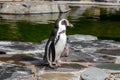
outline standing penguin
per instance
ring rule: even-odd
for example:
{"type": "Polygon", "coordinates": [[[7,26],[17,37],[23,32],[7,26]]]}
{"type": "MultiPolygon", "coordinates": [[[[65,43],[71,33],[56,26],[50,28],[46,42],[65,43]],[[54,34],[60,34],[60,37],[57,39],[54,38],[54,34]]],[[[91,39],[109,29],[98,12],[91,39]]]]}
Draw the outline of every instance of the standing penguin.
{"type": "Polygon", "coordinates": [[[48,40],[46,45],[45,48],[45,53],[43,59],[44,62],[46,63],[52,68],[59,66],[60,66],[59,59],[60,61],[60,57],[62,53],[63,52],[66,45],[67,39],[66,30],[66,26],[74,27],[73,26],[70,22],[69,24],[69,21],[66,19],[59,19],[55,21],[55,26],[52,32],[50,38],[49,36],[49,40],[48,40]]]}

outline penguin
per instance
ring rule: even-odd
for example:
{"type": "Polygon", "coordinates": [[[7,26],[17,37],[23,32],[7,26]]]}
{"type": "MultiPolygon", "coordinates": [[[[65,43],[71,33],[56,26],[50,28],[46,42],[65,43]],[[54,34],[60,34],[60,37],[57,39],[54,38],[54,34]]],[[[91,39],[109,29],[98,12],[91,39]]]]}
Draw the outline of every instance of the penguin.
{"type": "Polygon", "coordinates": [[[49,65],[49,67],[54,68],[55,67],[59,67],[60,66],[60,62],[58,61],[60,61],[60,57],[63,52],[65,49],[67,42],[66,27],[66,26],[73,27],[73,25],[66,19],[57,19],[55,22],[55,26],[52,32],[51,33],[51,34],[46,44],[45,49],[45,53],[43,59],[44,63],[49,65]]]}

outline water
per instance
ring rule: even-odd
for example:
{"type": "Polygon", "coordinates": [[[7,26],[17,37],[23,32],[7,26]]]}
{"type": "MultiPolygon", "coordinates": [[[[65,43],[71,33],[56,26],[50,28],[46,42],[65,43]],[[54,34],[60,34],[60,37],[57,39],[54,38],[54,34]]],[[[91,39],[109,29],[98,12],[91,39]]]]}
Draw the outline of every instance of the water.
{"type": "Polygon", "coordinates": [[[67,13],[61,14],[46,14],[28,15],[0,15],[0,40],[8,41],[13,40],[11,41],[16,41],[33,42],[39,42],[44,39],[48,38],[54,26],[54,21],[59,18],[66,18],[76,27],[73,29],[67,28],[67,33],[68,35],[73,34],[84,34],[97,36],[100,39],[111,39],[120,41],[120,23],[120,12],[119,7],[115,6],[116,7],[112,6],[107,7],[101,6],[79,6],[75,7],[71,7],[72,11],[67,13]]]}

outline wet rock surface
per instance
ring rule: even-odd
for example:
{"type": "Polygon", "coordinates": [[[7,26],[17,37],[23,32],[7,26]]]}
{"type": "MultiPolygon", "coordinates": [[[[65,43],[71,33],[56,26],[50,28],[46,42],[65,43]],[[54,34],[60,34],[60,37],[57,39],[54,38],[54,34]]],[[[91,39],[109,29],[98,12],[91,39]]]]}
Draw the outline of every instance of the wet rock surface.
{"type": "Polygon", "coordinates": [[[101,70],[102,69],[94,68],[87,68],[81,75],[81,77],[85,80],[104,80],[108,77],[109,77],[108,73],[107,75],[106,72],[101,70]]]}
{"type": "MultiPolygon", "coordinates": [[[[0,53],[1,53],[0,57],[0,61],[11,64],[13,64],[20,65],[18,66],[12,66],[11,69],[9,68],[1,67],[5,65],[1,65],[0,70],[5,70],[4,75],[6,75],[8,71],[12,69],[14,70],[13,73],[11,71],[9,78],[7,79],[11,79],[12,76],[14,76],[16,79],[15,75],[13,75],[11,75],[15,73],[18,75],[19,78],[19,75],[17,72],[19,73],[19,71],[19,69],[21,73],[21,70],[23,71],[21,75],[20,75],[21,76],[24,74],[28,76],[26,77],[36,77],[36,75],[39,75],[38,80],[43,80],[47,79],[52,80],[52,78],[50,78],[54,75],[55,78],[55,72],[56,74],[57,72],[56,76],[60,78],[60,79],[57,80],[67,80],[69,79],[65,77],[62,79],[62,78],[59,77],[61,76],[65,75],[68,76],[72,75],[71,80],[79,80],[80,78],[81,71],[86,68],[90,66],[97,67],[102,69],[117,70],[115,69],[120,70],[119,66],[120,66],[119,54],[120,52],[120,42],[115,41],[111,40],[101,40],[97,39],[97,37],[89,35],[83,35],[75,34],[77,35],[72,35],[68,36],[68,43],[70,50],[70,55],[67,57],[61,57],[62,62],[62,66],[56,69],[51,69],[42,65],[42,60],[44,53],[44,48],[47,41],[48,40],[45,40],[40,43],[33,43],[27,42],[29,43],[21,42],[20,42],[0,41],[0,53]],[[28,67],[25,66],[29,66],[33,65],[35,66],[33,71],[31,72],[30,72],[28,67]],[[73,71],[77,71],[79,74],[76,73],[74,74],[70,72],[75,72],[73,71]],[[48,74],[52,76],[45,77],[48,75],[48,74]],[[77,74],[76,79],[74,75],[77,74]],[[116,58],[117,60],[117,64],[115,64],[116,62],[116,58]],[[18,67],[21,66],[21,65],[25,67],[18,67]],[[71,73],[72,74],[68,75],[70,73],[71,73]],[[79,64],[82,63],[84,64],[79,64]],[[24,71],[26,72],[25,74],[24,71]],[[33,72],[33,74],[31,73],[33,72]],[[34,74],[34,76],[32,75],[34,74]],[[106,68],[107,67],[109,68],[106,68]]],[[[4,78],[3,76],[2,78],[4,78]]],[[[37,80],[36,78],[35,80],[37,80]]]]}
{"type": "Polygon", "coordinates": [[[19,42],[15,42],[5,41],[1,41],[0,44],[0,51],[3,52],[20,52],[32,50],[36,50],[38,48],[38,50],[40,49],[36,46],[38,45],[30,43],[19,42]]]}
{"type": "Polygon", "coordinates": [[[31,71],[31,70],[25,67],[15,65],[7,64],[3,64],[1,65],[0,66],[0,80],[18,80],[24,78],[29,78],[34,76],[34,75],[31,71]]]}

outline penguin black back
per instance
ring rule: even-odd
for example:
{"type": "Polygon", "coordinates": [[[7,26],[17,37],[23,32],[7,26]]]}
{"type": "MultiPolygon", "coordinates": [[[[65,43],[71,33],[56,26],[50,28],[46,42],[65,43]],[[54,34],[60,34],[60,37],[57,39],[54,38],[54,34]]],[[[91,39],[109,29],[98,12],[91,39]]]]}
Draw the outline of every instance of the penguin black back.
{"type": "Polygon", "coordinates": [[[55,58],[55,39],[57,35],[57,32],[59,27],[58,23],[59,24],[60,19],[58,19],[55,21],[55,25],[53,31],[52,31],[50,36],[45,47],[45,53],[43,59],[45,62],[46,63],[51,67],[49,64],[49,62],[54,62],[55,58]]]}

